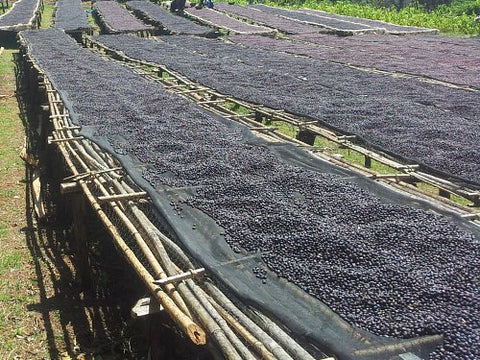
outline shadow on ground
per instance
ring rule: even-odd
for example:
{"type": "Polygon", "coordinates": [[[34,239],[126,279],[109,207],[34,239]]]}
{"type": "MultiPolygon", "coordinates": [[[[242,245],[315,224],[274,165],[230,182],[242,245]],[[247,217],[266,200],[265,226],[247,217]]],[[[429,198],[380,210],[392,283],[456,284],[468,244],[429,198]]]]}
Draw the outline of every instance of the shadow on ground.
{"type": "Polygon", "coordinates": [[[129,312],[135,301],[144,295],[143,289],[134,286],[138,282],[125,263],[117,254],[110,241],[96,219],[89,219],[90,226],[87,230],[88,238],[93,240],[86,257],[82,259],[72,248],[74,237],[71,231],[73,224],[69,219],[68,210],[64,208],[61,221],[52,215],[46,223],[38,223],[35,219],[30,188],[31,170],[27,168],[26,204],[25,208],[28,227],[24,229],[26,240],[35,265],[40,302],[29,306],[29,310],[36,311],[41,314],[51,357],[56,358],[69,355],[73,358],[85,356],[106,359],[138,359],[146,357],[147,347],[145,322],[141,320],[134,321],[130,317],[129,312]],[[87,263],[91,265],[90,271],[82,274],[78,271],[78,263],[87,263]]]}

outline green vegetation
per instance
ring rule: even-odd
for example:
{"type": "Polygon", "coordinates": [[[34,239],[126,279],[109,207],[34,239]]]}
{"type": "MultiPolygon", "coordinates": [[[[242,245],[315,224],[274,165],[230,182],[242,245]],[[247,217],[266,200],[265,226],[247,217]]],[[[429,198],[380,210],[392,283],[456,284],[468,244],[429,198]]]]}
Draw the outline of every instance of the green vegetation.
{"type": "MultiPolygon", "coordinates": [[[[17,358],[19,353],[26,354],[22,349],[27,348],[30,352],[42,341],[41,332],[33,334],[33,330],[29,335],[32,340],[30,344],[25,344],[25,339],[24,329],[32,329],[35,314],[26,311],[28,305],[36,302],[35,294],[31,289],[28,279],[36,274],[31,264],[31,255],[25,244],[25,236],[19,231],[25,224],[24,201],[24,186],[23,182],[24,166],[18,155],[23,142],[23,126],[18,114],[19,111],[15,95],[15,87],[14,64],[11,59],[17,50],[4,50],[0,57],[0,359],[17,358]]],[[[28,356],[32,357],[33,351],[28,356]]]]}
{"type": "Polygon", "coordinates": [[[92,6],[90,2],[84,2],[82,3],[83,7],[87,13],[87,18],[90,26],[92,27],[93,35],[97,35],[100,34],[101,30],[97,22],[96,21],[92,11],[92,6]]]}
{"type": "Polygon", "coordinates": [[[46,4],[45,2],[44,7],[42,14],[41,23],[41,28],[48,28],[52,26],[55,9],[55,5],[47,3],[46,4]]]}
{"type": "MultiPolygon", "coordinates": [[[[435,28],[448,35],[476,35],[480,33],[480,24],[475,21],[475,17],[480,15],[480,0],[455,0],[447,5],[445,4],[434,6],[430,9],[418,2],[414,2],[407,6],[401,9],[396,9],[394,5],[388,6],[384,6],[378,5],[381,1],[369,0],[365,0],[360,3],[348,0],[266,0],[265,4],[273,6],[280,6],[290,8],[307,8],[320,10],[345,15],[385,21],[396,24],[431,28],[435,28]]],[[[246,0],[233,0],[241,4],[246,4],[246,0]]]]}
{"type": "Polygon", "coordinates": [[[12,269],[18,268],[22,263],[22,254],[18,252],[12,252],[10,253],[5,255],[0,258],[0,275],[2,275],[6,273],[12,269]]]}

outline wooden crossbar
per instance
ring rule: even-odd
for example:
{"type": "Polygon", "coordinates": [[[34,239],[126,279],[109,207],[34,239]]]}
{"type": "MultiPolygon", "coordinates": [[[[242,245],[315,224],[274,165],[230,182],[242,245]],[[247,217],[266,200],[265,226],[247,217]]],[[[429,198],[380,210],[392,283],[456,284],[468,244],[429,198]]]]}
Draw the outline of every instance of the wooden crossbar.
{"type": "Polygon", "coordinates": [[[147,192],[141,191],[143,192],[139,192],[124,194],[119,194],[100,196],[98,197],[98,201],[101,202],[110,202],[114,201],[131,200],[145,198],[148,196],[147,192]]]}
{"type": "Polygon", "coordinates": [[[71,137],[65,138],[55,139],[51,137],[48,138],[48,143],[50,144],[55,143],[68,142],[73,141],[82,140],[85,138],[82,136],[74,136],[76,137],[71,137]]]}

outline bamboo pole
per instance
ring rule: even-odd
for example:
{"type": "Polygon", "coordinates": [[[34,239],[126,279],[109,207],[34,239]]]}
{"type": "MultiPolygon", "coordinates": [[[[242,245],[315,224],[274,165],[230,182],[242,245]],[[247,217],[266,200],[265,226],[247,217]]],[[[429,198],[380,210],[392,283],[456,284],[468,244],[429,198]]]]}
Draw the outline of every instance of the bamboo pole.
{"type": "Polygon", "coordinates": [[[217,303],[213,296],[206,295],[208,299],[217,312],[224,318],[235,331],[241,335],[264,360],[278,360],[267,348],[267,347],[239,322],[230,313],[217,303]]]}
{"type": "MultiPolygon", "coordinates": [[[[185,286],[185,283],[179,283],[177,287],[183,297],[189,304],[207,330],[212,336],[218,344],[226,358],[231,359],[241,359],[230,337],[226,335],[225,329],[222,325],[218,323],[218,319],[207,305],[205,306],[206,300],[196,297],[194,293],[185,286]]],[[[180,269],[174,265],[163,247],[161,242],[157,240],[157,246],[154,248],[163,254],[159,256],[163,261],[162,266],[169,269],[171,273],[176,273],[180,272],[180,269]]],[[[133,203],[129,203],[131,210],[141,218],[143,213],[133,203]]],[[[140,225],[147,231],[152,225],[148,219],[143,218],[140,225]]],[[[155,233],[152,234],[157,237],[155,233]]]]}
{"type": "Polygon", "coordinates": [[[160,288],[153,284],[153,278],[136,257],[132,250],[128,246],[118,232],[116,228],[111,222],[93,196],[90,192],[87,185],[83,180],[79,182],[92,205],[94,209],[102,220],[113,237],[123,254],[142,279],[151,292],[170,315],[177,324],[189,337],[194,344],[203,346],[206,342],[206,333],[186,315],[182,312],[168,295],[160,288]]]}
{"type": "Polygon", "coordinates": [[[228,324],[225,320],[218,312],[215,308],[209,301],[201,289],[191,280],[187,280],[186,283],[187,285],[197,298],[200,302],[207,310],[212,316],[222,329],[225,333],[227,337],[240,354],[242,357],[242,359],[249,360],[255,360],[256,358],[251,352],[231,329],[228,324]]]}
{"type": "MultiPolygon", "coordinates": [[[[196,284],[191,280],[187,280],[188,287],[185,286],[185,283],[179,283],[177,286],[183,297],[192,304],[199,318],[204,320],[203,322],[209,332],[213,335],[223,352],[234,359],[240,353],[242,359],[252,360],[256,359],[230,328],[228,325],[208,301],[201,291],[199,291],[196,284]],[[195,301],[191,296],[195,296],[198,301],[195,301]]],[[[155,230],[157,230],[150,221],[138,208],[133,202],[129,202],[130,208],[140,221],[140,225],[146,231],[152,233],[152,240],[158,237],[155,230]]],[[[171,260],[164,248],[162,242],[158,239],[155,249],[162,254],[161,258],[162,264],[172,275],[181,271],[171,260]]],[[[124,184],[127,189],[128,185],[124,184]]]]}
{"type": "Polygon", "coordinates": [[[315,358],[311,355],[293,339],[280,327],[266,316],[259,312],[252,309],[252,313],[259,319],[260,327],[262,327],[264,331],[271,335],[280,345],[296,359],[309,360],[315,360],[315,358]]]}
{"type": "Polygon", "coordinates": [[[226,310],[237,318],[239,322],[243,324],[255,337],[259,339],[272,354],[279,360],[292,360],[294,359],[267,334],[256,324],[236,307],[217,287],[210,283],[204,283],[209,292],[226,310]]]}
{"type": "MultiPolygon", "coordinates": [[[[165,247],[165,240],[166,236],[160,233],[158,229],[154,227],[144,213],[135,206],[131,206],[131,210],[133,214],[136,218],[145,228],[146,233],[150,236],[147,237],[150,238],[152,245],[159,257],[159,259],[162,263],[166,271],[169,276],[175,275],[177,272],[175,268],[172,264],[172,261],[165,247]]],[[[183,265],[188,269],[193,269],[194,267],[186,255],[178,247],[178,250],[173,252],[174,256],[178,258],[183,265]]]]}
{"type": "MultiPolygon", "coordinates": [[[[210,303],[202,290],[191,280],[187,280],[186,282],[191,292],[195,295],[202,306],[206,309],[209,315],[216,321],[227,336],[231,343],[241,355],[245,359],[253,360],[255,358],[244,344],[239,340],[237,336],[230,328],[226,322],[214,307],[210,303]]],[[[143,220],[139,223],[145,230],[149,229],[154,232],[152,235],[157,237],[153,228],[158,231],[144,214],[136,206],[133,202],[129,202],[131,211],[143,220]]],[[[173,264],[163,248],[161,241],[160,240],[156,249],[165,253],[162,257],[162,267],[170,269],[171,274],[179,273],[181,270],[173,264]]],[[[179,284],[177,286],[182,294],[185,298],[190,296],[188,289],[184,289],[184,284],[179,284]]],[[[209,331],[216,331],[216,327],[211,328],[211,324],[206,326],[209,331]]],[[[252,336],[249,340],[253,343],[259,341],[252,336]]],[[[263,352],[263,355],[270,356],[261,347],[257,347],[263,352]]],[[[236,327],[238,330],[241,325],[237,323],[236,327]]],[[[242,328],[241,332],[245,334],[246,330],[242,328]]],[[[127,184],[123,184],[125,188],[129,188],[127,184]]],[[[207,315],[203,312],[202,318],[207,315]]],[[[221,346],[222,347],[226,346],[223,342],[221,346]]],[[[121,184],[117,184],[117,186],[121,186],[121,184]]]]}
{"type": "MultiPolygon", "coordinates": [[[[167,277],[165,273],[153,255],[143,239],[120,207],[118,203],[110,203],[111,207],[124,223],[131,234],[135,239],[142,250],[148,261],[154,270],[157,278],[167,277]]],[[[165,288],[183,313],[189,317],[191,317],[191,315],[188,308],[181,297],[171,284],[165,287],[165,288]]],[[[78,155],[72,147],[72,146],[69,142],[67,146],[72,154],[79,162],[85,171],[91,168],[78,155]]],[[[97,185],[106,197],[109,193],[103,185],[101,180],[95,179],[97,185]]],[[[91,165],[93,163],[98,167],[102,166],[95,160],[89,157],[91,165]]],[[[57,104],[59,102],[55,102],[53,105],[56,111],[59,111],[57,104]]],[[[79,143],[75,143],[77,148],[82,148],[79,143]]],[[[120,196],[120,197],[124,196],[126,192],[124,190],[120,196]]],[[[85,151],[82,149],[81,153],[87,155],[85,151]]],[[[65,121],[66,117],[63,117],[61,121],[65,121]]],[[[69,130],[66,135],[71,135],[69,130]]],[[[80,144],[87,143],[85,141],[80,144]]],[[[52,96],[56,96],[53,93],[52,96]]]]}
{"type": "Polygon", "coordinates": [[[142,191],[143,192],[130,193],[126,192],[121,194],[105,195],[97,197],[97,201],[102,202],[113,202],[125,200],[129,200],[136,199],[145,198],[149,195],[146,192],[142,191]]]}
{"type": "MultiPolygon", "coordinates": [[[[167,275],[148,246],[140,233],[124,212],[115,202],[111,202],[110,205],[116,214],[122,221],[139,246],[154,271],[157,278],[165,278],[167,275]]],[[[169,284],[164,287],[168,294],[170,294],[175,302],[179,307],[187,316],[191,317],[190,311],[176,290],[173,284],[169,284]]],[[[95,183],[104,194],[108,192],[98,179],[94,179],[95,183]]]]}
{"type": "Polygon", "coordinates": [[[181,290],[182,288],[182,293],[185,297],[186,301],[189,303],[193,310],[215,340],[223,351],[225,358],[231,360],[241,360],[242,358],[238,353],[235,348],[226,335],[222,327],[211,314],[195,296],[192,292],[190,292],[184,283],[178,285],[181,290]]]}

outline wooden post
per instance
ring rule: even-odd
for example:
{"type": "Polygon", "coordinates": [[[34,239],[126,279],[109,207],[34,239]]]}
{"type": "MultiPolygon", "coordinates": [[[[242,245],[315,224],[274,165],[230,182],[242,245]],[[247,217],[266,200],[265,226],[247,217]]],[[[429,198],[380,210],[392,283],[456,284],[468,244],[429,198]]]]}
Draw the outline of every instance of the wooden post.
{"type": "Polygon", "coordinates": [[[261,113],[257,111],[255,111],[255,121],[260,122],[258,123],[262,123],[263,117],[261,113]]]}
{"type": "Polygon", "coordinates": [[[439,196],[449,199],[451,194],[447,191],[443,189],[439,188],[439,196]]]}
{"type": "Polygon", "coordinates": [[[81,284],[84,289],[89,287],[91,283],[91,279],[90,264],[88,256],[88,251],[87,242],[89,225],[87,219],[87,211],[89,211],[85,198],[82,193],[71,195],[71,201],[73,220],[72,226],[73,234],[73,242],[72,247],[75,253],[74,259],[77,272],[80,276],[81,284]]]}
{"type": "Polygon", "coordinates": [[[365,161],[364,163],[366,168],[370,169],[371,168],[371,164],[372,158],[369,156],[365,155],[365,161]]]}
{"type": "Polygon", "coordinates": [[[316,135],[316,134],[308,130],[304,129],[300,129],[297,134],[296,139],[305,143],[309,145],[313,146],[315,141],[316,135]]]}

